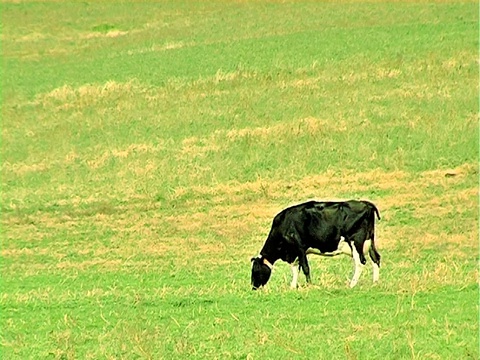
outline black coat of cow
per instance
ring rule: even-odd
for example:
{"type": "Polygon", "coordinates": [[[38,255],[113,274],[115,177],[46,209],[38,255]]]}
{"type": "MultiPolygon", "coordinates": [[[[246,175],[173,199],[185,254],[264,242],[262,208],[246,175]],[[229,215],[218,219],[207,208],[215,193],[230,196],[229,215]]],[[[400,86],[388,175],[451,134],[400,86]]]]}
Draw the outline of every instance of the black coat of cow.
{"type": "Polygon", "coordinates": [[[290,207],[285,209],[275,216],[270,232],[259,256],[253,258],[251,282],[254,290],[266,284],[270,277],[273,264],[280,259],[291,264],[298,261],[299,266],[304,272],[307,282],[311,282],[307,254],[312,253],[319,255],[332,256],[350,252],[353,257],[355,265],[355,273],[350,284],[351,288],[355,285],[366,262],[364,251],[365,242],[369,239],[368,252],[374,265],[374,281],[378,281],[378,271],[380,264],[380,255],[376,249],[374,241],[375,216],[380,219],[379,211],[373,203],[366,201],[349,200],[338,202],[325,202],[311,201],[290,207]],[[339,245],[342,240],[348,252],[340,250],[339,245]]]}

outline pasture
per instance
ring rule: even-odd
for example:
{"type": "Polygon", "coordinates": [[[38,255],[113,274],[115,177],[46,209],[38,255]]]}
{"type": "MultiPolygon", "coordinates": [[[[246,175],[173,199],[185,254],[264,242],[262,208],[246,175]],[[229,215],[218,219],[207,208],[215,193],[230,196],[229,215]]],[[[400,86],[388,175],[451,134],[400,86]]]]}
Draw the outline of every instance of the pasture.
{"type": "Polygon", "coordinates": [[[154,2],[2,2],[1,290],[1,359],[475,359],[479,358],[478,285],[478,2],[426,2],[172,1],[154,2]],[[290,267],[278,261],[266,291],[250,291],[250,257],[257,255],[267,236],[274,215],[287,206],[310,199],[368,199],[377,205],[383,220],[377,222],[376,240],[382,259],[379,284],[373,286],[370,262],[354,290],[347,287],[353,268],[350,257],[310,258],[313,285],[307,287],[302,273],[298,290],[289,289],[290,267]]]}

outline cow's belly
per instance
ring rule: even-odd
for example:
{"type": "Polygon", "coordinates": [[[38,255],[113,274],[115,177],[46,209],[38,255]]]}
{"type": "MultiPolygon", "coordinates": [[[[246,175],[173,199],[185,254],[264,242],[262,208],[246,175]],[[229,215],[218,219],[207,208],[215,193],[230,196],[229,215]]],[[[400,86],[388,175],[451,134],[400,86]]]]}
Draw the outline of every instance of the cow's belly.
{"type": "Polygon", "coordinates": [[[310,245],[309,247],[313,249],[315,249],[322,253],[327,253],[332,252],[338,249],[340,242],[344,240],[343,239],[339,237],[337,241],[336,239],[323,242],[316,243],[312,244],[308,244],[310,245]]]}
{"type": "Polygon", "coordinates": [[[315,248],[308,248],[306,252],[308,254],[313,254],[323,256],[334,256],[342,254],[346,254],[347,255],[352,256],[352,252],[350,246],[345,242],[343,238],[337,243],[336,242],[331,246],[321,247],[321,249],[315,248]]]}

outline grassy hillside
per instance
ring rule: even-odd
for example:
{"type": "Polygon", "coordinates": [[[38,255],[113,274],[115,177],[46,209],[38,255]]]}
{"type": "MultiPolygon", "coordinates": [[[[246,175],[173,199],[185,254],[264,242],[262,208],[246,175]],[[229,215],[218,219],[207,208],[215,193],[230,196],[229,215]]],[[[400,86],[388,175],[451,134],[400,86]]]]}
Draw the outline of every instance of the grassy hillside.
{"type": "Polygon", "coordinates": [[[2,135],[1,352],[4,359],[170,359],[174,358],[243,359],[347,359],[404,358],[421,359],[478,358],[478,4],[474,2],[339,2],[253,1],[229,2],[178,1],[146,2],[2,2],[2,135]],[[377,223],[378,248],[383,257],[379,285],[373,286],[368,265],[356,289],[346,287],[353,269],[351,258],[310,258],[314,285],[290,291],[290,268],[278,262],[267,291],[250,291],[250,259],[261,249],[274,215],[287,206],[310,199],[368,198],[378,206],[383,219],[377,223]]]}

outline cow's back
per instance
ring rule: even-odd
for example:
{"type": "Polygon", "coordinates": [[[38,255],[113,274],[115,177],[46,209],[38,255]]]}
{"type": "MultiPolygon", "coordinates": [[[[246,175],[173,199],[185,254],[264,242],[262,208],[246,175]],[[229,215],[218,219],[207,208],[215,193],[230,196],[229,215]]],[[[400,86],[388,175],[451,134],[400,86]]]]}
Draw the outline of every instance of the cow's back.
{"type": "Polygon", "coordinates": [[[338,244],[340,240],[341,232],[342,215],[341,211],[343,204],[342,202],[317,202],[313,206],[302,208],[304,222],[298,224],[298,230],[305,248],[311,247],[318,249],[322,252],[331,252],[337,249],[338,244]]]}

